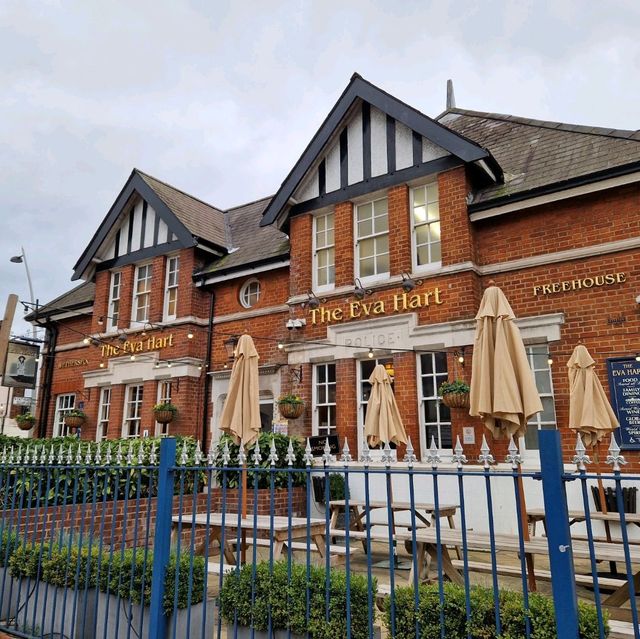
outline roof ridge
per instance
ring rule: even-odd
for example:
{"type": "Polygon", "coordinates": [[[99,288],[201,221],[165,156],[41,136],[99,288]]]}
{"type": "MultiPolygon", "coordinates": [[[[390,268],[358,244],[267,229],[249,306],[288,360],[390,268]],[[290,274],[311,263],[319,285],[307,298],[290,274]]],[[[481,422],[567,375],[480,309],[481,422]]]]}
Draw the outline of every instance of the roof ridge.
{"type": "Polygon", "coordinates": [[[454,107],[446,110],[434,119],[438,120],[451,113],[481,118],[514,122],[527,126],[532,126],[541,128],[585,134],[634,141],[640,141],[636,136],[640,133],[640,130],[630,130],[574,124],[539,119],[513,115],[464,109],[458,107],[454,107]]]}
{"type": "Polygon", "coordinates": [[[136,172],[144,178],[149,178],[191,199],[197,201],[206,206],[215,210],[220,213],[224,213],[224,210],[214,205],[188,193],[185,191],[176,187],[175,186],[142,171],[134,167],[134,172],[136,172]]]}
{"type": "Polygon", "coordinates": [[[269,200],[273,199],[274,195],[269,195],[243,204],[234,206],[224,210],[223,213],[228,213],[234,210],[252,205],[265,200],[269,200]]]}

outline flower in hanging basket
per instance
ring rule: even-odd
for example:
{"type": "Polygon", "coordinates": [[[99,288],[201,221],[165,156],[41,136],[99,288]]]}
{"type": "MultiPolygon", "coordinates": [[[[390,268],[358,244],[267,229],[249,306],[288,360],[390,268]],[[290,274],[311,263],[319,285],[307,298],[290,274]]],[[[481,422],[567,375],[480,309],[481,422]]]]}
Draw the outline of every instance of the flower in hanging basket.
{"type": "Polygon", "coordinates": [[[451,408],[466,408],[470,406],[469,398],[470,388],[468,384],[461,380],[456,380],[452,382],[443,382],[438,389],[438,393],[441,397],[444,404],[451,408]]]}
{"type": "Polygon", "coordinates": [[[67,427],[72,428],[77,428],[81,426],[85,423],[86,419],[86,415],[82,410],[74,409],[65,414],[64,418],[64,422],[67,427]]]}
{"type": "Polygon", "coordinates": [[[281,415],[287,419],[294,419],[300,417],[304,411],[305,404],[303,399],[299,396],[292,393],[288,393],[280,396],[277,402],[280,410],[281,415]]]}
{"type": "Polygon", "coordinates": [[[157,404],[153,407],[154,417],[157,422],[162,423],[170,423],[174,419],[176,414],[178,411],[177,407],[169,402],[165,402],[157,404]]]}
{"type": "Polygon", "coordinates": [[[23,414],[17,415],[15,419],[18,426],[21,430],[26,431],[31,430],[34,425],[36,420],[35,416],[30,413],[25,413],[23,414]]]}

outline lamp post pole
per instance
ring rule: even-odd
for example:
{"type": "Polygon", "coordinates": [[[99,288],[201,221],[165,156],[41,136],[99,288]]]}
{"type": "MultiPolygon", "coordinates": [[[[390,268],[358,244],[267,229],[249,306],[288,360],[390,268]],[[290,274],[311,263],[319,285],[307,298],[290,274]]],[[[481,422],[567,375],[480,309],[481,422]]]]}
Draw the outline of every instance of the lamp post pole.
{"type": "MultiPolygon", "coordinates": [[[[26,255],[23,247],[21,245],[21,254],[16,256],[11,257],[10,260],[13,263],[24,263],[29,289],[30,297],[30,301],[32,306],[32,310],[36,309],[35,308],[35,298],[32,283],[30,272],[27,261],[26,255]]],[[[36,328],[32,324],[32,335],[35,340],[36,337],[36,328]]]]}

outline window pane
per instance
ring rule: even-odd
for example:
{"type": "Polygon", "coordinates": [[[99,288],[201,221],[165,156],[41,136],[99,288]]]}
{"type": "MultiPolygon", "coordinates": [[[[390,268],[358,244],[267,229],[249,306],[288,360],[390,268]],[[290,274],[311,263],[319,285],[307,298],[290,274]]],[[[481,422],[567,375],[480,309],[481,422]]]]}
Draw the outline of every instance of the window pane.
{"type": "Polygon", "coordinates": [[[328,373],[328,381],[333,382],[335,383],[336,379],[336,368],[335,364],[329,364],[327,365],[328,373]]]}
{"type": "Polygon", "coordinates": [[[554,401],[552,397],[542,397],[541,399],[543,407],[543,411],[540,414],[540,420],[547,422],[554,422],[555,418],[554,401]]]}
{"type": "Polygon", "coordinates": [[[318,425],[320,428],[329,426],[329,406],[318,406],[318,425]]]}
{"type": "Polygon", "coordinates": [[[385,215],[375,218],[374,223],[374,229],[376,233],[382,233],[388,231],[388,217],[385,213],[385,215]]]}
{"type": "Polygon", "coordinates": [[[438,185],[436,181],[434,183],[427,185],[427,196],[428,202],[433,202],[439,200],[438,191],[438,185]]]}
{"type": "Polygon", "coordinates": [[[386,255],[381,256],[377,259],[377,263],[376,274],[383,273],[389,273],[389,256],[387,253],[386,255]]]}
{"type": "Polygon", "coordinates": [[[369,220],[358,222],[358,236],[359,238],[371,235],[373,231],[372,220],[369,220]]]}
{"type": "Polygon", "coordinates": [[[437,400],[426,400],[424,404],[425,408],[425,422],[430,423],[437,422],[438,420],[437,404],[437,400]]]}
{"type": "Polygon", "coordinates": [[[447,373],[447,358],[446,353],[439,352],[434,354],[435,360],[436,372],[441,373],[447,373]]]}
{"type": "Polygon", "coordinates": [[[432,362],[432,358],[431,354],[421,355],[421,364],[422,374],[427,374],[433,372],[432,362]]]}
{"type": "Polygon", "coordinates": [[[372,206],[371,202],[366,204],[360,205],[357,208],[357,219],[360,221],[372,218],[372,206]]]}
{"type": "Polygon", "coordinates": [[[426,245],[429,241],[429,226],[425,224],[416,228],[416,243],[419,245],[426,245]]]}
{"type": "Polygon", "coordinates": [[[422,389],[424,397],[433,397],[436,395],[435,390],[435,381],[433,376],[424,376],[422,379],[422,389]]]}
{"type": "Polygon", "coordinates": [[[375,249],[377,254],[388,253],[389,251],[389,235],[384,235],[375,239],[375,249]]]}
{"type": "Polygon", "coordinates": [[[538,439],[538,430],[537,425],[528,425],[527,428],[524,439],[526,449],[531,450],[536,450],[539,448],[538,439]]]}
{"type": "Polygon", "coordinates": [[[315,218],[316,220],[316,229],[318,233],[318,235],[320,235],[324,232],[326,225],[326,216],[322,215],[324,216],[319,216],[315,218]]]}
{"type": "Polygon", "coordinates": [[[414,207],[414,224],[420,224],[426,222],[427,217],[426,216],[426,210],[424,206],[414,207]]]}
{"type": "Polygon", "coordinates": [[[374,265],[374,258],[366,258],[360,260],[360,276],[365,277],[370,276],[375,274],[374,265]]]}
{"type": "Polygon", "coordinates": [[[439,220],[439,205],[436,203],[433,204],[429,204],[427,208],[428,217],[429,221],[439,220]]]}
{"type": "Polygon", "coordinates": [[[361,258],[365,258],[370,257],[374,255],[375,239],[369,239],[359,242],[359,254],[361,258]]]}
{"type": "Polygon", "coordinates": [[[425,191],[424,187],[418,187],[413,190],[413,199],[414,207],[420,206],[425,204],[425,191]]]}
{"type": "Polygon", "coordinates": [[[431,262],[437,262],[441,261],[441,244],[440,242],[436,242],[431,245],[431,262]]]}
{"type": "Polygon", "coordinates": [[[429,249],[428,245],[425,245],[417,248],[417,261],[418,265],[423,265],[429,263],[429,249]]]}
{"type": "Polygon", "coordinates": [[[539,393],[551,393],[551,385],[549,373],[546,371],[536,371],[535,376],[536,386],[539,393]]]}
{"type": "Polygon", "coordinates": [[[336,403],[336,388],[335,384],[332,384],[328,386],[328,403],[336,403]]]}
{"type": "Polygon", "coordinates": [[[440,239],[441,235],[440,222],[436,222],[429,225],[430,233],[430,238],[432,242],[441,240],[440,239]]]}
{"type": "Polygon", "coordinates": [[[374,207],[375,215],[378,216],[382,215],[386,215],[388,209],[387,204],[387,199],[385,198],[374,202],[374,207]]]}
{"type": "Polygon", "coordinates": [[[445,405],[441,403],[440,406],[440,418],[441,422],[450,422],[451,420],[450,409],[445,405]]]}

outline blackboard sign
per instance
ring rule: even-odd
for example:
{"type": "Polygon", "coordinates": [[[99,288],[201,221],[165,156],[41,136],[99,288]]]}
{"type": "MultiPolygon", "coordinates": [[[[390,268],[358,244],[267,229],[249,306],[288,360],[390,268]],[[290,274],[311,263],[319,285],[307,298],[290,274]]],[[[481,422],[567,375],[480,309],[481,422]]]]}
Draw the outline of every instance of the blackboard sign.
{"type": "MultiPolygon", "coordinates": [[[[324,453],[325,441],[328,436],[313,436],[309,438],[312,453],[314,457],[321,457],[324,453]]],[[[329,435],[328,437],[331,455],[337,455],[339,452],[339,441],[337,435],[329,435]]]]}
{"type": "Polygon", "coordinates": [[[635,357],[607,358],[608,375],[613,409],[620,423],[620,427],[616,432],[616,438],[622,450],[640,450],[640,362],[636,361],[635,357]]]}

